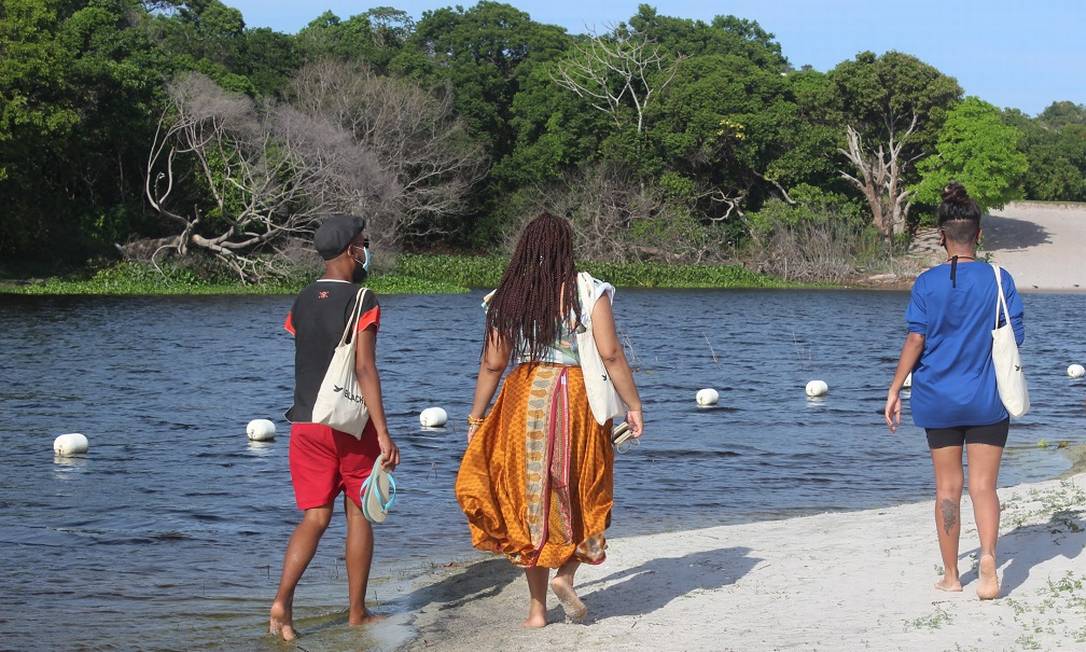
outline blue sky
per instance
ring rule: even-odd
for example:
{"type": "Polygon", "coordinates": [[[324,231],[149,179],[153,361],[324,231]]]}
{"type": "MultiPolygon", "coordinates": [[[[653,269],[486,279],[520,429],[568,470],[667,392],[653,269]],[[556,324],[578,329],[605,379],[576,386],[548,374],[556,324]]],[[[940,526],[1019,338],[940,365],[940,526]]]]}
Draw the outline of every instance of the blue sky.
{"type": "MultiPolygon", "coordinates": [[[[724,0],[708,3],[682,0],[654,4],[661,14],[707,20],[718,14],[731,14],[759,21],[763,28],[775,34],[790,62],[797,67],[807,64],[824,71],[866,49],[881,52],[893,49],[911,53],[957,79],[966,92],[1002,107],[1011,106],[1035,115],[1055,99],[1086,103],[1086,0],[910,0],[890,4],[865,0],[724,0]]],[[[242,11],[248,26],[295,32],[327,8],[344,18],[378,5],[392,5],[418,18],[425,10],[457,4],[453,2],[411,0],[366,2],[335,0],[300,2],[294,0],[224,0],[242,11]]],[[[537,21],[561,25],[573,33],[627,19],[636,12],[638,1],[513,0],[509,3],[529,13],[537,21]]]]}

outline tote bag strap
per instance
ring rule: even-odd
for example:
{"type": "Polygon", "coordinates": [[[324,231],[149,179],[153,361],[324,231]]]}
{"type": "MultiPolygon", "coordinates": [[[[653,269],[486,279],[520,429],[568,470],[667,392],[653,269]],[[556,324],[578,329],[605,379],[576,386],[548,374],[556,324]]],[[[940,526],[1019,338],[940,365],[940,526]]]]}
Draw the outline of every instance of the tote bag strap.
{"type": "Polygon", "coordinates": [[[339,346],[345,345],[349,335],[354,332],[358,321],[360,317],[364,296],[368,288],[361,288],[356,296],[356,300],[351,318],[346,325],[340,341],[339,346]]]}
{"type": "Polygon", "coordinates": [[[991,265],[994,271],[997,285],[997,298],[995,320],[995,329],[999,328],[1001,310],[1006,323],[1009,324],[1009,312],[1001,281],[1001,269],[998,264],[992,263],[991,265]]]}
{"type": "Polygon", "coordinates": [[[591,321],[591,313],[593,306],[588,305],[592,298],[592,278],[590,274],[586,272],[579,272],[577,275],[577,287],[581,313],[577,318],[582,324],[587,326],[591,321]]]}

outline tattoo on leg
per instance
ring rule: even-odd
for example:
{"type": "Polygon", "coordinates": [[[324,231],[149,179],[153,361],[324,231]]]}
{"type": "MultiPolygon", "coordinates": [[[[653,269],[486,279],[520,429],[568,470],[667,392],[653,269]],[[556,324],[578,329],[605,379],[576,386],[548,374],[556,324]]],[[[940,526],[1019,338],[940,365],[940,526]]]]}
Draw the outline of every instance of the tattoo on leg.
{"type": "Polygon", "coordinates": [[[944,499],[939,503],[943,518],[943,527],[945,532],[949,535],[958,522],[959,505],[950,499],[944,499]]]}

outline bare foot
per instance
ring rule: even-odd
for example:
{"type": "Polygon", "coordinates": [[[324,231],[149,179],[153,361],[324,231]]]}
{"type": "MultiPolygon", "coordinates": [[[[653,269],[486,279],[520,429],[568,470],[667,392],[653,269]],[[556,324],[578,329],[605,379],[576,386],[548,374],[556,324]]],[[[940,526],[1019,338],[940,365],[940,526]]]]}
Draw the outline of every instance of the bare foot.
{"type": "Polygon", "coordinates": [[[976,591],[978,597],[982,600],[991,600],[999,597],[1000,587],[995,557],[989,553],[981,556],[979,564],[979,582],[976,591]]]}
{"type": "Polygon", "coordinates": [[[526,619],[521,625],[525,628],[540,628],[544,627],[548,624],[546,620],[546,614],[541,615],[533,615],[526,619]]]}
{"type": "Polygon", "coordinates": [[[350,626],[359,626],[379,622],[386,619],[387,616],[373,613],[367,609],[361,616],[350,615],[348,621],[350,626]]]}
{"type": "Polygon", "coordinates": [[[576,593],[569,578],[561,574],[557,574],[550,582],[550,587],[560,602],[562,606],[568,621],[573,622],[579,622],[583,620],[587,614],[587,608],[576,593]]]}
{"type": "Polygon", "coordinates": [[[935,583],[934,586],[937,590],[948,592],[961,592],[962,590],[960,579],[945,577],[943,579],[935,583]]]}
{"type": "Polygon", "coordinates": [[[270,611],[269,626],[269,633],[285,641],[292,641],[297,638],[297,634],[294,628],[292,620],[292,610],[278,602],[274,602],[270,611]]]}

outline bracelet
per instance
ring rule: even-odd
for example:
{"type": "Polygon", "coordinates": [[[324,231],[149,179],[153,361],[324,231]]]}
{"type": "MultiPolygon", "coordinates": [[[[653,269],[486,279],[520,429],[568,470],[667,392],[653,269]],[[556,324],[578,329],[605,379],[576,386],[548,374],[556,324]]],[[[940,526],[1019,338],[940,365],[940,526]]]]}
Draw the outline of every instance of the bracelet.
{"type": "Polygon", "coordinates": [[[479,426],[483,424],[485,418],[481,417],[474,417],[469,415],[467,418],[467,422],[469,426],[479,426]]]}

